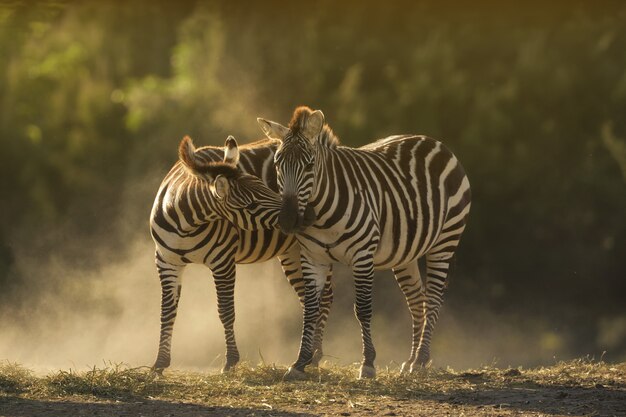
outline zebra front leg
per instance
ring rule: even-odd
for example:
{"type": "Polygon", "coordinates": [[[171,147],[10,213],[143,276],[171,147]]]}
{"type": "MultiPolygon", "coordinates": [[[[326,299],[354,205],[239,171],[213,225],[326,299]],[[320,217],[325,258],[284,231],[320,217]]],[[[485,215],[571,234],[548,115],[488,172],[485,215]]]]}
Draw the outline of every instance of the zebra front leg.
{"type": "Polygon", "coordinates": [[[411,368],[411,372],[418,367],[425,367],[430,361],[430,344],[433,330],[438,318],[440,308],[443,302],[444,291],[447,286],[447,277],[452,254],[447,251],[442,253],[429,253],[426,257],[427,274],[426,291],[426,314],[424,326],[420,343],[418,349],[416,358],[411,368]]]}
{"type": "Polygon", "coordinates": [[[419,269],[418,262],[414,262],[406,266],[394,269],[395,278],[406,300],[412,319],[412,344],[410,356],[408,360],[402,364],[401,373],[409,372],[417,355],[418,346],[421,340],[424,325],[425,311],[425,293],[419,269]]]}
{"type": "Polygon", "coordinates": [[[317,322],[314,338],[313,347],[313,355],[311,365],[317,367],[319,366],[319,363],[323,356],[323,350],[322,346],[323,342],[323,338],[326,322],[332,305],[333,299],[332,270],[332,265],[328,275],[321,295],[319,315],[317,322]]]}
{"type": "Polygon", "coordinates": [[[374,278],[373,260],[371,256],[362,257],[353,266],[353,271],[355,282],[356,298],[354,308],[356,316],[359,321],[361,328],[363,348],[363,362],[360,371],[359,378],[374,378],[376,374],[374,363],[376,352],[372,340],[371,334],[372,300],[373,276],[374,278]]]}
{"type": "MultiPolygon", "coordinates": [[[[325,326],[333,299],[333,292],[331,279],[332,277],[332,267],[330,267],[328,277],[327,275],[321,298],[319,316],[316,325],[313,347],[313,356],[311,365],[317,367],[323,355],[322,344],[325,326]]],[[[302,275],[299,246],[296,246],[284,255],[279,256],[282,269],[290,284],[298,296],[303,309],[304,307],[304,282],[302,275]]]]}
{"type": "Polygon", "coordinates": [[[321,294],[330,270],[330,265],[326,264],[314,264],[309,261],[303,255],[301,262],[304,284],[304,303],[303,328],[300,348],[297,360],[289,369],[285,375],[285,379],[298,379],[304,377],[304,368],[312,362],[313,352],[313,344],[316,328],[320,314],[320,302],[321,294]]]}
{"type": "Polygon", "coordinates": [[[157,252],[156,257],[156,264],[162,290],[161,313],[160,322],[161,322],[159,347],[157,358],[153,367],[153,371],[161,374],[165,368],[169,367],[171,362],[171,343],[174,323],[176,318],[178,305],[181,292],[181,279],[185,266],[169,264],[157,252]]]}
{"type": "Polygon", "coordinates": [[[226,260],[218,266],[213,265],[212,271],[216,289],[218,314],[224,328],[226,349],[226,361],[222,369],[222,373],[227,372],[233,368],[239,361],[240,357],[236,343],[234,331],[235,312],[234,303],[234,294],[236,271],[234,256],[230,259],[226,260]]]}

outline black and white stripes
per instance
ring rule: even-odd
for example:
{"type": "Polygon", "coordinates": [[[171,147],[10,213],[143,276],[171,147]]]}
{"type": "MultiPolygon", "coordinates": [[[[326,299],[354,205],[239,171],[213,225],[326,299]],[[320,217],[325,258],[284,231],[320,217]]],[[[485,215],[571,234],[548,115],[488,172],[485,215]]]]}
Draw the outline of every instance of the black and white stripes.
{"type": "MultiPolygon", "coordinates": [[[[162,288],[160,348],[154,367],[159,372],[170,365],[171,338],[181,292],[181,279],[186,263],[204,264],[212,270],[217,292],[218,313],[225,329],[226,359],[224,371],[230,368],[240,360],[233,328],[235,318],[234,301],[235,263],[252,263],[266,261],[278,255],[286,277],[303,302],[304,288],[300,263],[299,245],[293,236],[288,236],[275,229],[281,202],[276,190],[276,177],[273,162],[277,141],[264,140],[239,148],[232,137],[227,140],[224,148],[206,147],[195,150],[190,139],[184,138],[179,148],[180,161],[175,164],[161,184],[154,203],[150,222],[152,235],[156,245],[156,263],[162,288]]],[[[332,287],[327,276],[324,294],[326,302],[321,304],[318,313],[320,320],[316,326],[317,342],[315,346],[318,361],[321,354],[321,341],[324,325],[332,300],[332,287]]]]}
{"type": "Polygon", "coordinates": [[[297,377],[311,361],[316,321],[327,272],[332,262],[341,262],[352,266],[356,290],[355,313],[361,325],[363,344],[362,378],[374,376],[375,350],[371,340],[372,292],[374,270],[391,268],[406,298],[413,320],[413,341],[410,358],[403,367],[406,372],[426,364],[430,357],[430,339],[442,302],[449,266],[465,226],[470,207],[471,194],[467,176],[455,156],[441,142],[422,136],[403,135],[389,137],[357,149],[341,146],[330,128],[326,125],[321,112],[302,107],[297,109],[288,127],[259,118],[259,123],[267,136],[282,142],[275,156],[282,202],[279,226],[287,233],[295,233],[302,247],[302,263],[305,286],[305,306],[303,332],[299,356],[287,375],[297,377]],[[420,257],[426,257],[427,280],[421,278],[417,262],[420,257]],[[307,211],[311,219],[305,222],[307,211]]]}

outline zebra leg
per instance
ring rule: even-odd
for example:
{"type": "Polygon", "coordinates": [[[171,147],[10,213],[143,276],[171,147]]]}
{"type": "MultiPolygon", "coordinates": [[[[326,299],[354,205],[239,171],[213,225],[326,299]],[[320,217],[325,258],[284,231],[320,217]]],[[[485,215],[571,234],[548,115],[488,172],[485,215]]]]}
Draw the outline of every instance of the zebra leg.
{"type": "Polygon", "coordinates": [[[427,274],[426,291],[426,313],[425,322],[420,343],[418,349],[417,356],[411,367],[411,372],[418,367],[425,367],[430,361],[430,344],[433,330],[438,318],[440,308],[443,302],[443,296],[447,283],[447,277],[450,263],[453,253],[446,252],[440,253],[428,253],[426,256],[427,274]]]}
{"type": "Polygon", "coordinates": [[[316,327],[313,344],[313,355],[311,365],[317,367],[318,367],[320,361],[323,356],[323,351],[322,347],[324,330],[333,300],[332,269],[332,265],[326,279],[326,281],[321,296],[319,314],[316,327]]]}
{"type": "Polygon", "coordinates": [[[231,259],[227,260],[219,265],[219,268],[214,266],[212,269],[217,295],[217,305],[219,318],[223,325],[225,333],[226,353],[226,361],[222,369],[222,373],[227,372],[239,362],[240,357],[235,340],[234,327],[235,316],[234,299],[234,293],[236,268],[233,256],[231,259]]]}
{"type": "Polygon", "coordinates": [[[401,373],[408,372],[416,357],[424,326],[425,312],[425,293],[417,261],[415,261],[410,264],[399,268],[394,269],[395,278],[399,286],[405,297],[412,319],[412,346],[410,356],[408,360],[402,364],[401,373]]]}
{"type": "Polygon", "coordinates": [[[278,256],[284,273],[289,283],[298,296],[302,307],[304,306],[304,281],[302,278],[302,273],[300,261],[300,254],[297,246],[289,250],[286,254],[278,256]]]}
{"type": "Polygon", "coordinates": [[[313,342],[320,312],[320,298],[328,275],[330,270],[330,265],[322,264],[314,264],[309,261],[303,256],[301,262],[304,284],[304,306],[303,329],[299,353],[296,362],[289,369],[285,375],[285,379],[296,379],[304,377],[304,368],[311,363],[313,354],[313,342]]]}
{"type": "Polygon", "coordinates": [[[170,366],[171,360],[171,344],[173,328],[177,313],[177,310],[181,292],[181,279],[185,266],[183,265],[175,265],[168,263],[157,253],[156,256],[156,265],[159,276],[162,291],[161,312],[161,323],[159,349],[156,361],[152,369],[159,374],[166,368],[170,366]]]}
{"type": "Polygon", "coordinates": [[[376,374],[374,363],[376,352],[372,340],[370,327],[372,314],[372,294],[374,271],[372,257],[361,258],[361,259],[353,265],[353,271],[355,282],[356,298],[354,308],[356,316],[359,321],[361,328],[363,348],[363,362],[360,371],[359,378],[374,378],[376,374]]]}
{"type": "MultiPolygon", "coordinates": [[[[332,272],[332,267],[331,271],[327,277],[320,303],[320,309],[315,331],[313,346],[313,356],[311,364],[317,367],[323,355],[322,346],[323,335],[325,326],[333,299],[332,282],[331,284],[332,272]]],[[[302,273],[300,259],[300,252],[297,246],[284,255],[279,256],[282,269],[290,284],[298,296],[302,307],[304,308],[304,281],[302,277],[302,273]]]]}

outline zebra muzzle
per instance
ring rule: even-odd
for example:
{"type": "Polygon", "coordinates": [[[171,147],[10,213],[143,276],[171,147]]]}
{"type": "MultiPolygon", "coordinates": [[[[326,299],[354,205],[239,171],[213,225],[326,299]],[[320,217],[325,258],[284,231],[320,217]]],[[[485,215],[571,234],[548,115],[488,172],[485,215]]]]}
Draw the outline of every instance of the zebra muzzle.
{"type": "Polygon", "coordinates": [[[298,227],[299,220],[298,205],[297,197],[293,196],[289,196],[284,198],[282,203],[281,210],[279,215],[278,222],[280,228],[283,233],[294,233],[298,227]]]}

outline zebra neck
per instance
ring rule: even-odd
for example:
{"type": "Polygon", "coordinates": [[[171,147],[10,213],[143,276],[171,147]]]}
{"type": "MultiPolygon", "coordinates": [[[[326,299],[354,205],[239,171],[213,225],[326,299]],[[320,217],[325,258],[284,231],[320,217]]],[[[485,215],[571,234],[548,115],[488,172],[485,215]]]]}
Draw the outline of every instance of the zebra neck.
{"type": "Polygon", "coordinates": [[[331,154],[336,149],[327,147],[323,144],[318,144],[314,148],[314,159],[315,161],[313,186],[311,194],[308,202],[314,205],[320,201],[325,193],[326,189],[323,184],[328,184],[326,178],[328,175],[328,169],[327,164],[331,154]]]}
{"type": "Polygon", "coordinates": [[[215,199],[211,193],[209,187],[200,180],[190,176],[186,182],[169,191],[173,191],[171,198],[167,205],[166,210],[170,215],[174,214],[179,220],[177,223],[182,231],[189,232],[209,222],[219,220],[224,217],[223,208],[215,199]]]}
{"type": "Polygon", "coordinates": [[[228,218],[226,210],[220,202],[215,199],[208,186],[204,184],[198,186],[198,195],[201,196],[198,201],[198,205],[201,207],[202,219],[203,222],[209,222],[228,218]]]}

